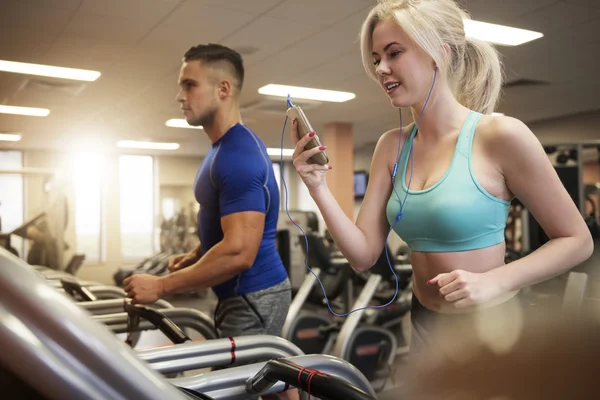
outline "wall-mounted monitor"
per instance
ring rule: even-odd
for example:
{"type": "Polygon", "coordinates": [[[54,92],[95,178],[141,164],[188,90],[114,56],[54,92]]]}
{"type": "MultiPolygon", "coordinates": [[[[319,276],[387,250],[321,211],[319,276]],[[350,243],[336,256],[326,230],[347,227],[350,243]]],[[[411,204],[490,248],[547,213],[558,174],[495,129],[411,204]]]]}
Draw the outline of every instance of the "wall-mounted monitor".
{"type": "Polygon", "coordinates": [[[365,171],[354,171],[354,195],[355,199],[361,199],[365,196],[368,180],[368,173],[365,171]]]}

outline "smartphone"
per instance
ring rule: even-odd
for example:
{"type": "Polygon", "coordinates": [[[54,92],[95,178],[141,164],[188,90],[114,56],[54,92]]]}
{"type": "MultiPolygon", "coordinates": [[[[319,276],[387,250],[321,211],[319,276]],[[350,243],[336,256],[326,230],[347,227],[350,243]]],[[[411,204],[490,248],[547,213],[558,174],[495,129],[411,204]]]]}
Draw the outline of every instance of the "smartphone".
{"type": "MultiPolygon", "coordinates": [[[[293,107],[289,108],[286,113],[289,118],[297,120],[298,126],[299,136],[302,137],[311,132],[314,131],[303,111],[299,106],[295,105],[293,107]]],[[[306,162],[313,164],[326,165],[329,161],[329,160],[324,150],[311,157],[306,162]]],[[[320,147],[321,144],[317,135],[315,135],[307,144],[304,148],[305,150],[309,150],[315,147],[320,147]]]]}

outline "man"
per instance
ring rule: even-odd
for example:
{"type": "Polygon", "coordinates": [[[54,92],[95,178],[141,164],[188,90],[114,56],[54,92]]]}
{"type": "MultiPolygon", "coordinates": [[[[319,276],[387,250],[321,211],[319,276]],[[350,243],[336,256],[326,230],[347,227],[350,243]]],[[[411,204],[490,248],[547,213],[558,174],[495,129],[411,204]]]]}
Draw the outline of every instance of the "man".
{"type": "Polygon", "coordinates": [[[180,91],[177,98],[187,122],[193,126],[202,126],[211,141],[212,146],[197,174],[194,185],[195,196],[200,205],[198,220],[199,246],[191,252],[170,259],[168,276],[136,275],[124,280],[125,290],[134,303],[149,304],[164,296],[211,287],[219,300],[214,316],[216,328],[222,338],[256,334],[280,335],[291,300],[291,284],[276,248],[276,228],[279,210],[279,192],[271,162],[262,141],[249,129],[242,124],[239,108],[239,99],[244,77],[243,61],[237,52],[217,44],[192,46],[185,54],[179,77],[180,91]]]}

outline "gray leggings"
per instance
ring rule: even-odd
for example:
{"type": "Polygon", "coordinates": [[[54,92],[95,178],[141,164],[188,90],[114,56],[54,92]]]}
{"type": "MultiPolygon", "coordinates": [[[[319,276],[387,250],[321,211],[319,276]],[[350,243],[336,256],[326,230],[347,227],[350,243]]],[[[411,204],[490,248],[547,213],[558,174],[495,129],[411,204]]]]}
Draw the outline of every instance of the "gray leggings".
{"type": "Polygon", "coordinates": [[[214,318],[216,327],[220,337],[231,337],[263,334],[276,336],[280,336],[291,302],[291,285],[288,278],[282,282],[271,287],[258,291],[224,299],[219,301],[216,308],[214,318]]]}

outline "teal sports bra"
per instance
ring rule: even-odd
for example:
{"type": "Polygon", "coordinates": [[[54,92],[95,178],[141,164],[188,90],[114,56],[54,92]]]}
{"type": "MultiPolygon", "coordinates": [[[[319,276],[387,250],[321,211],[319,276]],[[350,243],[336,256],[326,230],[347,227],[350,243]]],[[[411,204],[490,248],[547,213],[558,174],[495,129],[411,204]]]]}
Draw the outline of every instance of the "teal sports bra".
{"type": "Polygon", "coordinates": [[[472,170],[472,146],[475,128],[482,114],[472,111],[467,118],[460,132],[450,166],[443,177],[431,187],[420,191],[408,190],[406,186],[406,174],[412,142],[416,133],[416,125],[406,139],[399,158],[393,191],[387,204],[386,213],[388,221],[400,238],[406,242],[412,251],[425,252],[453,252],[471,250],[492,246],[505,241],[505,227],[511,202],[495,198],[479,184],[472,170]],[[402,212],[396,223],[402,201],[402,212]]]}

